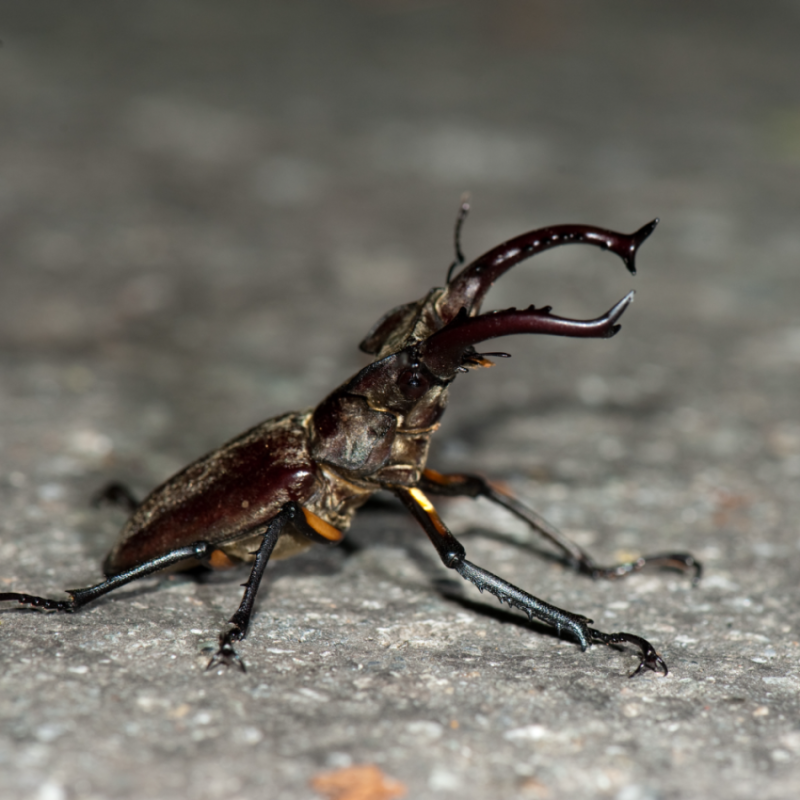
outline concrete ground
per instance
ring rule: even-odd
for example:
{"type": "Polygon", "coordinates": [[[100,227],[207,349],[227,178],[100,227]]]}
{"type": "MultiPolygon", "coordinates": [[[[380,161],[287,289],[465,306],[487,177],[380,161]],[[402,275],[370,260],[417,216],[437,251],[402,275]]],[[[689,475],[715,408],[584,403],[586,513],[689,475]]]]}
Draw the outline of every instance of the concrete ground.
{"type": "Polygon", "coordinates": [[[416,523],[392,508],[364,511],[350,532],[351,545],[271,565],[243,653],[249,671],[207,671],[204,649],[239,603],[245,573],[148,579],[68,617],[11,609],[0,611],[0,797],[18,800],[122,799],[295,800],[338,796],[319,776],[338,771],[344,800],[390,798],[399,781],[409,798],[616,798],[794,798],[800,786],[800,316],[800,6],[795,2],[398,2],[36,2],[0,8],[0,590],[47,594],[92,583],[125,515],[87,507],[92,491],[114,477],[145,493],[180,467],[263,418],[312,405],[366,361],[355,346],[382,312],[440,285],[452,256],[452,225],[462,190],[473,194],[463,245],[471,257],[528,228],[571,220],[631,231],[658,215],[662,224],[642,249],[635,279],[612,256],[586,247],[564,248],[516,268],[491,292],[487,307],[549,303],[564,315],[595,317],[633,287],[638,291],[619,336],[609,342],[517,337],[500,343],[514,358],[458,380],[430,462],[441,470],[472,470],[499,478],[606,563],[640,552],[690,550],[705,562],[706,576],[696,589],[680,574],[651,572],[617,583],[593,582],[542,556],[530,532],[485,504],[440,501],[439,508],[475,561],[544,598],[595,619],[600,629],[637,632],[657,645],[671,672],[627,678],[636,654],[597,646],[584,653],[445,571],[416,523]],[[379,768],[367,789],[356,786],[362,764],[379,768]]]}

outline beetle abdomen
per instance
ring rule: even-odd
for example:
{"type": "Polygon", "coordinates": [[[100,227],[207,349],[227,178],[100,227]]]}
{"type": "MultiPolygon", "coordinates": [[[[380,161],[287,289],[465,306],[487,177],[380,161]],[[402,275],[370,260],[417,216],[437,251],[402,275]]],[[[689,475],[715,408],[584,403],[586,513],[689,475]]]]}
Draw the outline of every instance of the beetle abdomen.
{"type": "Polygon", "coordinates": [[[305,422],[309,412],[288,414],[262,423],[226,445],[193,463],[153,491],[131,517],[121,532],[119,540],[104,562],[104,571],[110,575],[184,545],[200,540],[222,544],[248,537],[258,525],[270,519],[291,499],[302,504],[319,489],[318,469],[309,455],[305,422]]]}

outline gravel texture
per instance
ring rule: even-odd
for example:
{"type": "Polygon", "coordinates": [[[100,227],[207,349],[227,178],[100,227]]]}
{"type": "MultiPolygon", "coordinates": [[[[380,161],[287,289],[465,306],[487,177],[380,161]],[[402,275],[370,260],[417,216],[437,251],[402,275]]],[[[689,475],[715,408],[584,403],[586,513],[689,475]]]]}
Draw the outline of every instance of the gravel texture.
{"type": "Polygon", "coordinates": [[[488,307],[550,303],[566,316],[596,316],[633,287],[639,293],[612,342],[519,337],[502,341],[513,359],[458,380],[430,462],[441,470],[472,470],[499,478],[606,563],[641,552],[690,550],[705,562],[706,576],[696,589],[680,574],[651,572],[617,583],[593,582],[544,557],[527,530],[483,502],[441,501],[439,508],[475,561],[556,604],[593,617],[601,629],[634,631],[656,644],[672,671],[627,679],[636,655],[596,646],[585,653],[467,586],[444,568],[414,522],[392,507],[363,512],[350,532],[351,548],[322,549],[270,566],[249,637],[241,648],[249,671],[206,672],[204,648],[238,604],[245,573],[149,578],[68,617],[14,609],[0,611],[0,797],[27,800],[322,798],[310,782],[322,773],[371,763],[415,798],[793,799],[800,785],[800,524],[800,6],[795,2],[399,2],[36,2],[3,4],[0,25],[0,590],[48,594],[92,583],[125,515],[87,507],[92,491],[114,477],[144,493],[185,464],[263,418],[312,405],[365,362],[355,345],[382,312],[440,285],[452,256],[452,225],[462,190],[473,193],[463,246],[471,256],[531,227],[574,220],[629,231],[660,215],[662,224],[642,249],[635,279],[608,253],[568,247],[516,268],[493,289],[488,307]]]}

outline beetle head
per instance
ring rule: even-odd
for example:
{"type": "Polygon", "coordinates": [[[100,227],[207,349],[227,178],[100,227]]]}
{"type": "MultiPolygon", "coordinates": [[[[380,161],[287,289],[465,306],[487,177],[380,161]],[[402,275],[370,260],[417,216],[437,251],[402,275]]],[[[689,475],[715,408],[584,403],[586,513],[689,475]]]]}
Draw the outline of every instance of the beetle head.
{"type": "Polygon", "coordinates": [[[377,358],[319,404],[313,412],[313,458],[341,469],[353,479],[365,478],[389,483],[417,480],[426,456],[429,438],[446,406],[448,385],[459,372],[493,363],[485,356],[506,354],[478,354],[473,347],[480,342],[509,334],[530,333],[600,338],[613,336],[619,328],[618,320],[633,298],[632,292],[596,320],[573,320],[553,315],[549,307],[506,310],[480,314],[481,302],[494,281],[512,266],[534,254],[564,243],[589,243],[612,251],[621,257],[633,273],[635,251],[656,225],[651,223],[630,236],[587,226],[558,226],[530,232],[498,246],[464,268],[440,289],[432,289],[422,300],[397,307],[380,319],[361,344],[361,349],[377,358]]]}

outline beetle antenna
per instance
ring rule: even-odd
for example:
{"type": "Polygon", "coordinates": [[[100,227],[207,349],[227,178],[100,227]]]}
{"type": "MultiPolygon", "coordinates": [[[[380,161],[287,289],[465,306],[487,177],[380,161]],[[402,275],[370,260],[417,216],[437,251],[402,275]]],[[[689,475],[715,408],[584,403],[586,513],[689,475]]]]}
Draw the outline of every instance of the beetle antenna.
{"type": "Polygon", "coordinates": [[[470,210],[469,193],[464,191],[461,198],[461,202],[455,226],[454,235],[455,259],[451,264],[448,270],[446,282],[449,283],[454,270],[465,263],[465,257],[462,251],[460,242],[462,226],[470,210]]]}

